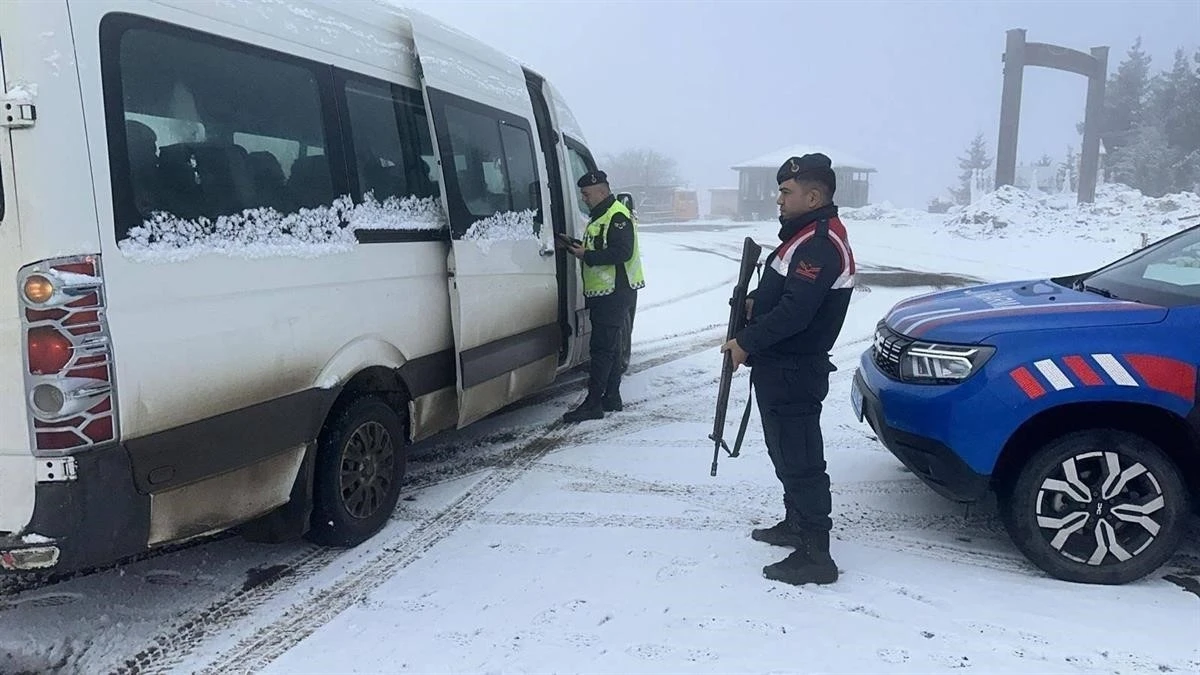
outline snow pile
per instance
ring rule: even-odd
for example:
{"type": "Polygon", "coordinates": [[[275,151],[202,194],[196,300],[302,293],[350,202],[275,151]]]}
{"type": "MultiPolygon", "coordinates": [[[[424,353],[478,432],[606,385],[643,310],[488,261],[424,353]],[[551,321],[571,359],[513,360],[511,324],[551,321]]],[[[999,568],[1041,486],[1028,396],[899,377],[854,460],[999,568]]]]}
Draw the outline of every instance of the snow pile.
{"type": "Polygon", "coordinates": [[[534,220],[535,212],[527,209],[519,212],[500,212],[486,218],[476,221],[464,234],[463,239],[475,242],[485,253],[489,251],[492,243],[498,241],[538,240],[537,227],[534,220]]]}
{"type": "Polygon", "coordinates": [[[944,223],[948,231],[969,239],[983,239],[1040,236],[1068,233],[1097,241],[1122,241],[1145,234],[1152,241],[1200,222],[1186,217],[1200,214],[1200,196],[1193,193],[1184,193],[1152,198],[1124,185],[1106,184],[1098,188],[1095,203],[1078,205],[1074,194],[1033,194],[1012,186],[1003,186],[974,203],[955,211],[944,223]]]}
{"type": "Polygon", "coordinates": [[[446,227],[440,201],[434,198],[390,197],[380,204],[369,192],[362,203],[355,205],[349,196],[338,197],[332,204],[285,214],[268,207],[243,210],[240,214],[210,218],[183,219],[164,212],[156,212],[142,225],[130,229],[128,238],[118,244],[125,256],[139,262],[178,262],[209,254],[252,259],[272,257],[299,257],[308,258],[350,252],[357,244],[354,230],[436,230],[446,227]]]}
{"type": "Polygon", "coordinates": [[[1045,203],[1046,199],[1039,199],[1027,191],[1011,186],[1002,186],[974,203],[957,210],[946,220],[946,226],[955,233],[972,238],[985,238],[999,234],[1011,234],[1013,226],[1022,233],[1031,228],[1046,225],[1047,216],[1053,213],[1045,203]]]}
{"type": "Polygon", "coordinates": [[[940,224],[944,216],[909,208],[896,207],[890,202],[884,202],[877,204],[870,204],[866,206],[855,208],[839,208],[839,215],[846,220],[867,221],[876,221],[886,224],[902,227],[922,225],[940,224]]]}

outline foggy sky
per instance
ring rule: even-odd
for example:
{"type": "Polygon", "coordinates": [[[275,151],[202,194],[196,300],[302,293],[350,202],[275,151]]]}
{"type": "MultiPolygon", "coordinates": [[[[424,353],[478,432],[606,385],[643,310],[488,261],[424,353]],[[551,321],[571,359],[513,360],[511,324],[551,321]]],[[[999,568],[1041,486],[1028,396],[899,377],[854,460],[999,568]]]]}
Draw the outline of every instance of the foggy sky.
{"type": "MultiPolygon", "coordinates": [[[[1005,30],[1025,27],[1028,41],[1054,43],[1085,51],[1094,46],[1110,46],[1109,68],[1112,72],[1139,35],[1155,70],[1170,67],[1177,47],[1193,55],[1200,44],[1200,0],[1021,2],[780,1],[690,2],[665,0],[524,2],[439,0],[404,2],[501,49],[556,83],[581,123],[597,157],[632,147],[652,147],[677,159],[683,179],[696,189],[737,185],[731,165],[791,144],[808,143],[839,149],[873,163],[880,172],[872,176],[871,201],[921,208],[957,180],[956,158],[978,131],[983,133],[993,158],[997,139],[1005,30]]],[[[1034,161],[1045,153],[1061,160],[1069,144],[1080,149],[1075,124],[1083,119],[1086,79],[1066,72],[1026,68],[1021,114],[1018,161],[1034,161]]]]}

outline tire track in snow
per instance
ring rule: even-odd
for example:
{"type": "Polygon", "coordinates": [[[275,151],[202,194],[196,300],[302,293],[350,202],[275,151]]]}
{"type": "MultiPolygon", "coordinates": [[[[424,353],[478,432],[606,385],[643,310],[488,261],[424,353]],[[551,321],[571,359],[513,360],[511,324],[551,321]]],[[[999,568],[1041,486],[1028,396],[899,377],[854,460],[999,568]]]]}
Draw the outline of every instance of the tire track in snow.
{"type": "MultiPolygon", "coordinates": [[[[718,349],[726,325],[714,323],[703,327],[633,344],[630,364],[625,376],[636,374],[699,353],[707,349],[718,349]]],[[[508,406],[495,414],[501,414],[542,404],[575,391],[579,385],[587,380],[587,370],[583,365],[544,389],[508,406]]]]}
{"type": "MultiPolygon", "coordinates": [[[[639,430],[661,424],[662,415],[651,412],[624,418],[619,424],[596,429],[584,435],[570,433],[574,426],[556,421],[545,435],[526,445],[511,463],[493,472],[448,506],[424,517],[416,529],[384,546],[383,552],[367,563],[341,577],[331,585],[296,602],[278,620],[256,630],[254,635],[245,639],[197,671],[202,673],[223,674],[236,669],[254,671],[264,668],[274,660],[331,621],[348,608],[366,599],[370,592],[387,581],[467,522],[486,520],[495,516],[482,512],[486,505],[514,484],[545,456],[567,444],[574,446],[581,437],[639,430]]],[[[514,514],[515,519],[526,514],[514,514]]],[[[580,514],[581,519],[592,514],[580,514]]]]}
{"type": "MultiPolygon", "coordinates": [[[[434,457],[422,456],[421,463],[430,465],[411,470],[405,479],[404,494],[460,479],[475,473],[496,468],[506,464],[513,449],[501,446],[496,452],[484,453],[479,450],[479,442],[465,448],[451,447],[434,457]]],[[[612,438],[619,434],[640,430],[665,423],[693,421],[693,417],[682,412],[675,414],[641,407],[652,400],[648,397],[626,399],[624,412],[610,414],[598,423],[585,423],[579,426],[571,438],[572,447],[612,438]]],[[[414,462],[410,457],[409,466],[413,466],[414,462]]]]}
{"type": "MultiPolygon", "coordinates": [[[[839,504],[834,513],[834,533],[837,538],[949,562],[963,562],[990,569],[1028,574],[1032,567],[1010,544],[998,519],[993,514],[967,517],[950,513],[903,513],[876,507],[852,499],[847,503],[839,504]],[[977,540],[989,541],[998,549],[990,551],[968,543],[977,540]],[[946,535],[958,536],[966,546],[947,540],[946,535]]],[[[571,484],[568,489],[597,492],[658,495],[678,499],[722,513],[750,513],[744,520],[754,524],[762,524],[774,518],[772,506],[780,497],[777,489],[749,483],[724,486],[685,485],[646,481],[596,469],[548,463],[540,466],[587,482],[571,484]]],[[[835,484],[830,488],[835,496],[865,497],[904,494],[925,494],[916,479],[843,484],[835,484]]],[[[654,527],[680,529],[669,518],[654,527]]],[[[606,516],[599,516],[595,526],[606,526],[606,516]]],[[[540,518],[543,524],[553,524],[552,518],[540,518]]]]}
{"type": "MultiPolygon", "coordinates": [[[[639,360],[631,363],[627,374],[636,374],[701,353],[707,349],[715,349],[719,342],[718,326],[714,325],[658,339],[651,342],[672,341],[670,345],[646,354],[634,354],[639,360]],[[676,339],[692,337],[681,344],[672,344],[676,339]]],[[[498,440],[508,441],[518,437],[523,431],[523,427],[510,427],[501,432],[486,435],[472,441],[466,447],[460,439],[449,440],[429,448],[419,456],[409,456],[410,471],[405,480],[422,475],[419,469],[414,473],[411,465],[415,462],[444,464],[462,455],[470,455],[465,461],[476,465],[476,469],[493,465],[494,459],[490,457],[477,457],[472,451],[482,445],[492,444],[498,440]]],[[[553,387],[510,406],[496,415],[564,398],[569,394],[580,395],[584,392],[574,390],[578,382],[567,382],[553,387]]],[[[636,408],[652,401],[649,397],[626,398],[624,412],[607,416],[601,424],[606,426],[612,418],[619,425],[623,419],[651,413],[636,408]]],[[[613,430],[611,426],[598,428],[595,433],[588,431],[585,423],[583,438],[610,435],[613,430]]],[[[419,488],[463,476],[453,471],[446,478],[432,482],[418,482],[419,488]]],[[[717,381],[717,374],[699,368],[706,378],[705,383],[715,385],[717,381]]],[[[660,379],[659,384],[670,384],[681,379],[678,375],[660,379]]],[[[682,394],[682,391],[667,391],[668,398],[682,394]]],[[[666,420],[675,418],[658,412],[659,419],[666,420]]],[[[654,397],[658,404],[664,400],[662,395],[654,397]]],[[[694,378],[697,373],[690,371],[685,377],[694,378]]],[[[692,378],[688,383],[693,389],[697,382],[692,378]]],[[[690,420],[690,415],[680,415],[690,420]]]]}
{"type": "MultiPolygon", "coordinates": [[[[838,538],[944,561],[961,561],[991,569],[1028,573],[1031,568],[1016,551],[1006,552],[1011,547],[997,518],[991,515],[967,517],[950,513],[911,514],[875,507],[852,499],[835,510],[834,533],[838,538]],[[989,551],[947,540],[945,535],[986,540],[1006,551],[989,551]],[[922,537],[923,532],[935,534],[934,538],[922,537]]],[[[748,513],[744,519],[704,516],[695,519],[715,529],[734,529],[765,523],[774,517],[774,505],[779,499],[778,489],[752,483],[718,486],[679,484],[646,481],[602,470],[549,462],[540,464],[539,469],[548,470],[578,480],[563,489],[593,493],[658,495],[679,500],[720,513],[748,513]]],[[[586,526],[602,527],[623,526],[656,529],[695,529],[676,517],[653,517],[592,514],[590,521],[576,514],[536,513],[484,514],[478,519],[495,524],[577,527],[586,526]]],[[[864,497],[926,493],[916,479],[895,480],[834,484],[831,489],[835,496],[864,497]]],[[[590,439],[575,438],[571,445],[581,444],[590,439]]],[[[408,511],[408,517],[416,517],[420,511],[408,511]]]]}
{"type": "Polygon", "coordinates": [[[740,520],[732,517],[708,516],[663,516],[632,514],[602,514],[591,512],[482,512],[473,519],[477,523],[492,525],[530,527],[603,528],[624,528],[654,530],[687,530],[710,531],[718,530],[733,531],[741,529],[745,524],[740,520]]]}
{"type": "Polygon", "coordinates": [[[234,591],[215,601],[198,611],[187,614],[165,631],[151,639],[149,643],[134,655],[126,659],[113,672],[122,675],[165,672],[176,665],[207,638],[251,615],[263,604],[273,597],[294,587],[318,574],[342,554],[341,550],[312,546],[304,551],[274,565],[275,572],[255,585],[234,591]]]}
{"type": "MultiPolygon", "coordinates": [[[[231,652],[221,656],[205,672],[223,673],[235,668],[243,671],[248,663],[258,664],[250,670],[263,667],[322,626],[402,568],[412,563],[464,523],[474,519],[483,507],[519,479],[536,462],[565,443],[658,426],[665,421],[687,421],[687,415],[674,419],[659,410],[626,411],[613,420],[578,432],[579,426],[553,422],[542,434],[488,460],[497,469],[452,504],[425,517],[416,528],[383,545],[382,554],[338,579],[334,584],[293,605],[278,620],[238,643],[231,652]]],[[[230,629],[268,601],[314,577],[345,552],[315,547],[282,563],[283,572],[252,588],[237,591],[182,619],[123,664],[118,673],[162,672],[183,663],[209,640],[230,629]]],[[[697,353],[694,340],[657,358],[637,362],[637,370],[644,370],[697,353]]],[[[467,462],[465,471],[453,471],[427,483],[421,487],[461,478],[484,467],[467,462]]],[[[674,391],[668,398],[687,398],[687,391],[674,391]]],[[[689,331],[685,336],[702,331],[689,331]]]]}
{"type": "Polygon", "coordinates": [[[239,642],[234,648],[206,666],[199,672],[223,674],[235,670],[259,670],[333,619],[344,610],[366,598],[371,590],[389,580],[395,573],[413,562],[476,515],[489,503],[514,483],[542,457],[569,439],[567,424],[555,423],[540,437],[524,445],[521,452],[511,464],[490,474],[466,493],[396,542],[390,542],[372,560],[343,576],[333,584],[293,604],[279,619],[257,630],[256,634],[239,642]]]}
{"type": "MultiPolygon", "coordinates": [[[[451,533],[521,476],[532,464],[566,440],[566,424],[554,423],[536,438],[521,445],[510,464],[492,473],[464,495],[420,523],[415,529],[381,544],[381,552],[367,563],[347,573],[331,586],[293,606],[277,621],[258,632],[257,636],[239,643],[234,652],[215,672],[225,673],[253,661],[263,667],[279,653],[280,641],[287,644],[284,650],[299,641],[299,631],[306,635],[358,600],[359,596],[385,580],[398,569],[411,563],[451,533]],[[274,654],[265,660],[262,653],[274,654]]],[[[345,552],[341,549],[315,548],[285,562],[289,569],[270,581],[246,590],[237,591],[183,620],[152,640],[152,644],[127,661],[118,673],[160,672],[181,664],[209,639],[230,628],[273,597],[314,576],[345,552]]]]}
{"type": "MultiPolygon", "coordinates": [[[[593,468],[546,462],[540,468],[578,479],[569,489],[583,492],[663,495],[695,502],[700,505],[717,506],[722,509],[746,502],[748,498],[768,498],[775,501],[780,499],[779,488],[772,486],[768,487],[755,483],[719,484],[705,485],[651,482],[624,475],[593,468]]],[[[830,487],[833,495],[883,495],[924,493],[923,487],[914,479],[895,479],[865,482],[845,483],[836,483],[830,487]]],[[[623,440],[621,445],[632,445],[623,440]]]]}
{"type": "Polygon", "coordinates": [[[639,313],[646,310],[650,310],[669,305],[724,288],[731,288],[737,283],[737,278],[735,274],[721,281],[700,287],[685,294],[638,306],[637,310],[639,313]]]}

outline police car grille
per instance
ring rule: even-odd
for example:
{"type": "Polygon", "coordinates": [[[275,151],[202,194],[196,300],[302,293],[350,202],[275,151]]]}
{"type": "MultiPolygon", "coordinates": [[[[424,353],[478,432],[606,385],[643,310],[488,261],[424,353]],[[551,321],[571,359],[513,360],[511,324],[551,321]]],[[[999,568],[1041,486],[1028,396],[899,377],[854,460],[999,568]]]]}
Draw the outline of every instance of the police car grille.
{"type": "Polygon", "coordinates": [[[899,371],[900,357],[903,350],[914,341],[899,334],[889,328],[881,322],[877,328],[875,343],[872,348],[875,363],[884,373],[890,377],[898,379],[900,375],[899,371]]]}

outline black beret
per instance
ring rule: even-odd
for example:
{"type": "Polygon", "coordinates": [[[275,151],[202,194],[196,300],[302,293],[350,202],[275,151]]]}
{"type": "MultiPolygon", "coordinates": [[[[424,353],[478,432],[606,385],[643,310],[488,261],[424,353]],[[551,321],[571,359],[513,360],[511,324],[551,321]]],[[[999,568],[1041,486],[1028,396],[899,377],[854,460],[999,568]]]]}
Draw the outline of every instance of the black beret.
{"type": "Polygon", "coordinates": [[[585,173],[577,182],[577,186],[581,188],[601,184],[608,184],[607,174],[604,171],[596,170],[585,173]]]}
{"type": "Polygon", "coordinates": [[[829,157],[821,153],[813,153],[797,157],[793,156],[784,162],[777,172],[777,183],[782,183],[790,179],[799,180],[810,180],[825,184],[832,195],[836,190],[836,177],[829,157]]]}

